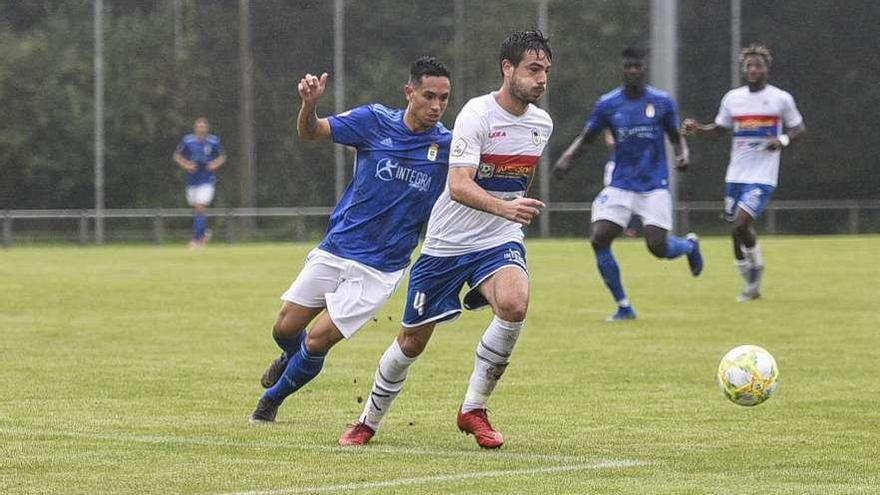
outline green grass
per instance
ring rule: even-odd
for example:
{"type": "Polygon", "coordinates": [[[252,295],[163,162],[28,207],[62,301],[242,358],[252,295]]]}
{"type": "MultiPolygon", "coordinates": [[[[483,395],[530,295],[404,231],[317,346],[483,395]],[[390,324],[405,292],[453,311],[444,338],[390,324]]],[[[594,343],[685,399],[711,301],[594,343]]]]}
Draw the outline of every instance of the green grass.
{"type": "Polygon", "coordinates": [[[496,452],[481,451],[455,428],[454,419],[472,368],[473,350],[490,314],[478,311],[439,328],[378,435],[366,448],[345,450],[334,446],[341,431],[360,413],[378,357],[397,333],[404,290],[356,338],[333,349],[322,375],[282,406],[276,427],[252,427],[246,421],[260,393],[258,377],[277,352],[269,333],[282,292],[298,272],[310,245],[215,246],[195,253],[182,247],[64,248],[15,248],[0,253],[0,494],[64,494],[395,493],[818,494],[876,493],[880,484],[880,317],[880,236],[864,237],[764,237],[766,265],[765,299],[744,305],[733,302],[740,285],[725,238],[704,239],[707,267],[703,277],[692,280],[683,260],[669,262],[653,260],[640,242],[619,242],[615,248],[639,321],[611,324],[601,321],[614,310],[584,241],[535,241],[528,244],[534,291],[527,326],[491,404],[493,422],[505,433],[508,445],[496,452]],[[759,344],[774,353],[781,370],[780,394],[761,406],[744,409],[724,400],[713,382],[718,361],[727,350],[741,343],[759,344]]]}

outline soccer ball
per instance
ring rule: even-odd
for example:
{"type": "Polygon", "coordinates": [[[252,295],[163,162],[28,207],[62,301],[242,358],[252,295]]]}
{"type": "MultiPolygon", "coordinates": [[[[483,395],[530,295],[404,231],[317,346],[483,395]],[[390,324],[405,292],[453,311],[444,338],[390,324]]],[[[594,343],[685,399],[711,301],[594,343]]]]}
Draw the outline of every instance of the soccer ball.
{"type": "Polygon", "coordinates": [[[778,368],[774,358],[769,352],[759,346],[749,345],[741,345],[730,350],[721,360],[716,377],[718,386],[727,398],[736,404],[744,406],[755,406],[765,401],[775,393],[778,387],[778,368]]]}

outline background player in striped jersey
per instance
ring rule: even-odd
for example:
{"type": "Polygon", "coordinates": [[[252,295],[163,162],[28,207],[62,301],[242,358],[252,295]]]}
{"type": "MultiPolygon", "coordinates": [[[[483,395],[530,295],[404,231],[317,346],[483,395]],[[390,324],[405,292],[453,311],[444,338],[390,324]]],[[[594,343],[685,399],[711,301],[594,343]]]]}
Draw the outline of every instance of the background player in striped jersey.
{"type": "Polygon", "coordinates": [[[578,155],[606,129],[613,130],[615,146],[614,151],[615,163],[610,184],[603,189],[592,204],[592,227],[591,240],[600,273],[618,306],[616,313],[609,317],[610,321],[634,319],[636,315],[623,288],[619,266],[611,251],[611,244],[625,229],[634,214],[642,218],[643,231],[649,251],[658,258],[672,259],[686,255],[692,275],[698,276],[704,267],[696,234],[689,234],[686,239],[668,235],[672,225],[672,200],[668,187],[668,169],[665,147],[665,137],[669,138],[675,151],[677,168],[684,171],[689,163],[688,150],[685,141],[680,137],[677,104],[667,93],[646,84],[645,52],[628,47],[622,54],[623,86],[600,97],[583,130],[560,157],[554,167],[555,176],[561,178],[569,171],[578,155]]]}
{"type": "Polygon", "coordinates": [[[357,149],[356,172],[331,216],[326,236],[319,246],[310,253],[300,274],[280,299],[284,301],[273,329],[273,337],[283,352],[264,373],[260,383],[268,389],[260,399],[250,419],[255,423],[273,422],[283,400],[310,381],[321,371],[327,351],[344,338],[351,338],[384,304],[399,285],[432,207],[446,184],[451,133],[439,122],[448,104],[451,88],[448,68],[432,57],[421,57],[411,64],[409,80],[404,87],[407,109],[393,109],[377,104],[364,106],[327,118],[317,118],[315,106],[326,88],[327,74],[317,77],[308,73],[299,83],[298,90],[302,103],[297,122],[298,133],[302,139],[331,140],[357,149]],[[317,317],[309,332],[304,329],[317,317]]]}
{"type": "Polygon", "coordinates": [[[764,265],[762,250],[757,241],[755,222],[768,204],[777,185],[781,151],[805,132],[803,119],[791,94],[768,83],[772,57],[771,51],[761,44],[753,44],[741,51],[740,59],[747,84],[729,91],[723,98],[714,123],[701,124],[694,119],[687,119],[682,123],[685,133],[704,134],[716,137],[722,134],[724,129],[730,129],[733,135],[730,161],[726,172],[725,215],[733,225],[733,247],[736,264],[746,284],[737,299],[741,302],[759,298],[764,265]]]}
{"type": "Polygon", "coordinates": [[[401,332],[381,358],[370,397],[358,422],[349,426],[338,442],[343,445],[362,445],[370,440],[393,401],[402,388],[410,366],[426,347],[436,324],[456,319],[463,309],[458,295],[466,283],[470,288],[464,298],[464,308],[476,309],[489,305],[495,314],[476,348],[475,364],[466,394],[457,416],[457,426],[462,431],[475,436],[478,446],[495,449],[503,445],[504,437],[489,424],[486,408],[489,398],[506,368],[525,320],[529,299],[529,283],[521,225],[528,225],[544,205],[541,201],[524,197],[529,180],[552,132],[552,120],[547,113],[533,104],[546,91],[552,56],[548,41],[540,32],[513,32],[502,44],[499,61],[503,82],[499,90],[470,100],[457,116],[453,136],[448,185],[432,210],[422,251],[412,270],[401,332]]]}

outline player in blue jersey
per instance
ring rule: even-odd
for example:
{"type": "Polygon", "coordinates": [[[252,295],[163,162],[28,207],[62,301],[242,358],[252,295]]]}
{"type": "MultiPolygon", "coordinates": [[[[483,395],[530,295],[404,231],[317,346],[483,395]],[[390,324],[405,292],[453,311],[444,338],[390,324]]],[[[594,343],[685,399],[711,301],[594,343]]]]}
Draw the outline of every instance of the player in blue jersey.
{"type": "Polygon", "coordinates": [[[408,106],[404,109],[391,109],[379,104],[366,105],[328,118],[317,118],[316,106],[326,87],[327,73],[319,77],[308,74],[299,82],[298,90],[302,103],[297,122],[298,135],[303,139],[328,140],[356,148],[356,172],[331,216],[325,239],[308,255],[304,268],[286,292],[272,334],[282,353],[264,373],[260,383],[267,388],[251,417],[253,423],[273,422],[283,400],[314,378],[321,371],[327,351],[344,338],[351,338],[383,305],[399,285],[428,216],[446,181],[451,133],[440,122],[452,90],[448,68],[433,57],[421,57],[411,64],[409,81],[403,87],[408,106]]]}
{"type": "Polygon", "coordinates": [[[226,157],[223,147],[218,137],[209,133],[209,124],[207,118],[201,117],[195,120],[193,133],[185,135],[173,154],[173,159],[187,174],[187,180],[186,197],[188,202],[194,209],[193,235],[190,243],[190,247],[200,247],[205,245],[209,235],[205,210],[214,197],[216,177],[214,172],[225,163],[226,157]]]}
{"type": "Polygon", "coordinates": [[[618,306],[616,313],[609,317],[609,321],[634,319],[636,314],[623,288],[619,267],[611,251],[611,244],[624,230],[634,214],[640,217],[644,226],[643,230],[649,251],[658,258],[672,259],[686,255],[692,275],[697,276],[702,272],[703,264],[697,236],[689,233],[686,239],[668,235],[672,225],[672,202],[668,187],[668,172],[665,148],[665,136],[672,142],[676,157],[676,168],[684,171],[689,164],[687,144],[678,132],[679,120],[675,102],[667,93],[646,84],[646,68],[643,51],[627,47],[622,54],[623,86],[600,97],[583,130],[559,158],[553,172],[559,179],[569,171],[578,155],[606,129],[612,129],[615,143],[615,165],[610,183],[599,193],[592,206],[592,228],[591,243],[596,255],[599,272],[618,306]]]}

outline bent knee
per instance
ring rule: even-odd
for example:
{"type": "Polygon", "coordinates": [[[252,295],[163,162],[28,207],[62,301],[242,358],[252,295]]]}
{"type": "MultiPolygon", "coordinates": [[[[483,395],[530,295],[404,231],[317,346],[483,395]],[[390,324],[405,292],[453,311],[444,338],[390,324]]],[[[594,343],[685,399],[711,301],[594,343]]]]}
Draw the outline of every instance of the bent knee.
{"type": "Polygon", "coordinates": [[[647,245],[649,252],[654,256],[658,258],[664,258],[666,254],[666,242],[649,242],[647,245]]]}
{"type": "Polygon", "coordinates": [[[524,298],[506,301],[499,301],[498,306],[496,309],[496,316],[506,321],[513,322],[520,322],[525,320],[527,314],[528,304],[528,300],[524,298]]]}

